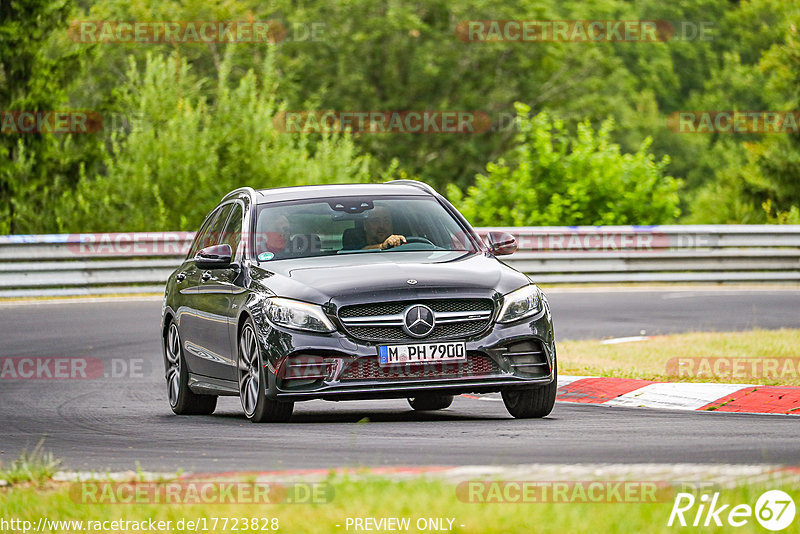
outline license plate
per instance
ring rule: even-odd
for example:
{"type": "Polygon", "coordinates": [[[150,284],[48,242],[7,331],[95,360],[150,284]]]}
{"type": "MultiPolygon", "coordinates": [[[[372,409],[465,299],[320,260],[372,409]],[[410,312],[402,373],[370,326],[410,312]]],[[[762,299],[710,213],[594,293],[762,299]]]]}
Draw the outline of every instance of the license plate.
{"type": "Polygon", "coordinates": [[[390,365],[402,363],[434,362],[443,361],[466,360],[466,344],[463,342],[448,342],[446,343],[436,343],[420,344],[379,346],[378,349],[380,365],[390,365]]]}

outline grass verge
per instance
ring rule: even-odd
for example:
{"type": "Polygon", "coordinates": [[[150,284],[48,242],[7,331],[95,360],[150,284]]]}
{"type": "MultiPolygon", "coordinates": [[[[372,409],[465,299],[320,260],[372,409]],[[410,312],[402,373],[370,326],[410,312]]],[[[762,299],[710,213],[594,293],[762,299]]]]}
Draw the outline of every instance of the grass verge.
{"type": "Polygon", "coordinates": [[[42,440],[30,451],[24,451],[20,454],[19,458],[13,461],[7,466],[0,464],[0,480],[4,480],[8,484],[13,485],[23,483],[28,483],[35,486],[39,486],[49,481],[56,472],[60,464],[60,460],[55,459],[52,453],[44,450],[44,440],[42,440]]]}
{"type": "Polygon", "coordinates": [[[601,344],[600,340],[565,341],[558,343],[559,373],[566,375],[584,375],[629,378],[663,381],[685,381],[800,386],[800,329],[763,330],[757,329],[743,332],[692,333],[658,336],[645,340],[618,344],[601,344]]]}
{"type": "MultiPolygon", "coordinates": [[[[34,529],[42,516],[51,521],[82,521],[80,527],[75,523],[50,530],[55,532],[96,531],[104,529],[99,524],[92,526],[88,521],[147,521],[170,521],[169,528],[149,531],[195,531],[186,521],[199,521],[198,531],[224,532],[234,532],[234,520],[238,519],[235,531],[274,531],[271,526],[277,526],[279,532],[298,533],[331,533],[356,532],[352,525],[347,529],[348,518],[410,518],[410,527],[403,532],[436,531],[417,528],[417,520],[444,517],[444,525],[453,525],[445,531],[460,533],[505,532],[609,532],[626,533],[675,531],[675,527],[667,527],[675,496],[659,498],[659,502],[642,502],[478,503],[465,502],[464,492],[457,492],[457,485],[443,481],[420,478],[402,481],[373,478],[358,481],[331,478],[325,483],[330,484],[332,498],[327,503],[307,504],[194,504],[190,505],[144,504],[89,504],[81,502],[66,482],[48,488],[20,487],[0,491],[0,518],[30,521],[34,529]],[[243,527],[243,519],[251,520],[257,518],[257,529],[243,527]],[[227,518],[227,529],[221,525],[227,518]]],[[[751,485],[720,491],[719,504],[745,504],[754,507],[760,495],[767,489],[783,489],[798,503],[800,499],[799,488],[751,485]]],[[[738,532],[763,532],[755,518],[751,516],[745,526],[734,530],[738,532]]],[[[728,532],[732,528],[724,523],[723,527],[704,527],[703,532],[728,532]]],[[[696,504],[685,516],[691,524],[698,508],[696,504]]],[[[137,531],[129,525],[113,531],[137,531]]]]}

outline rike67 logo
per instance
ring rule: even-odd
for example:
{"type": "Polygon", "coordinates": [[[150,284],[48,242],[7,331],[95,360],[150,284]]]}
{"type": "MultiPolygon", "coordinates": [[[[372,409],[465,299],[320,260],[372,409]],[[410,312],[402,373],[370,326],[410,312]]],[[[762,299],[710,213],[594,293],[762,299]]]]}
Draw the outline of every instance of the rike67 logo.
{"type": "Polygon", "coordinates": [[[757,500],[754,507],[747,504],[734,505],[720,501],[720,492],[711,495],[703,493],[698,497],[691,493],[677,493],[668,522],[668,526],[691,526],[698,527],[721,526],[741,527],[747,524],[753,517],[764,528],[771,531],[781,531],[792,525],[796,512],[795,503],[789,494],[779,490],[770,490],[762,494],[757,500]]]}

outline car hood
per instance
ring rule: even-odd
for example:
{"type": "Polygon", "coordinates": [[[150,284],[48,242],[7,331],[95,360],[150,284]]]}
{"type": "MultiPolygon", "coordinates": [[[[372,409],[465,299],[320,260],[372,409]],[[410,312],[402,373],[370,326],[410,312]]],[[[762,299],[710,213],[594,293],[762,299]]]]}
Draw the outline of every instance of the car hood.
{"type": "Polygon", "coordinates": [[[459,251],[409,251],[405,252],[375,252],[283,260],[266,263],[252,269],[252,279],[272,294],[322,304],[332,301],[340,303],[456,295],[461,296],[489,296],[506,293],[529,283],[527,276],[507,266],[491,255],[459,251]]]}

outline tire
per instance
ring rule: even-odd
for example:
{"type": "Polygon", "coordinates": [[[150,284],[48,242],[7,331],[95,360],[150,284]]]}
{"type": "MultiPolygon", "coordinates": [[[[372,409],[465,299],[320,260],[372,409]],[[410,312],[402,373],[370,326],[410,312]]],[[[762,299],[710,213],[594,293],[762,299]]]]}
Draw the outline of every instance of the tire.
{"type": "Polygon", "coordinates": [[[408,402],[412,409],[416,411],[431,411],[445,409],[451,405],[455,397],[451,395],[435,394],[426,394],[412,398],[408,398],[408,402]]]}
{"type": "Polygon", "coordinates": [[[294,402],[283,402],[267,398],[265,393],[266,381],[266,370],[252,320],[248,318],[243,326],[239,336],[237,366],[238,370],[239,396],[246,417],[253,423],[280,422],[286,422],[290,420],[293,410],[294,402]]]}
{"type": "Polygon", "coordinates": [[[525,419],[532,418],[542,418],[550,414],[554,406],[557,390],[557,365],[554,355],[554,360],[553,381],[546,386],[539,387],[532,389],[509,389],[502,391],[502,397],[505,405],[509,413],[515,418],[525,419]]]}
{"type": "Polygon", "coordinates": [[[166,375],[168,401],[173,412],[178,415],[209,415],[213,413],[216,407],[218,397],[213,395],[199,395],[191,391],[188,386],[188,373],[179,332],[175,321],[171,320],[167,329],[167,335],[165,341],[165,352],[167,368],[166,375]]]}

